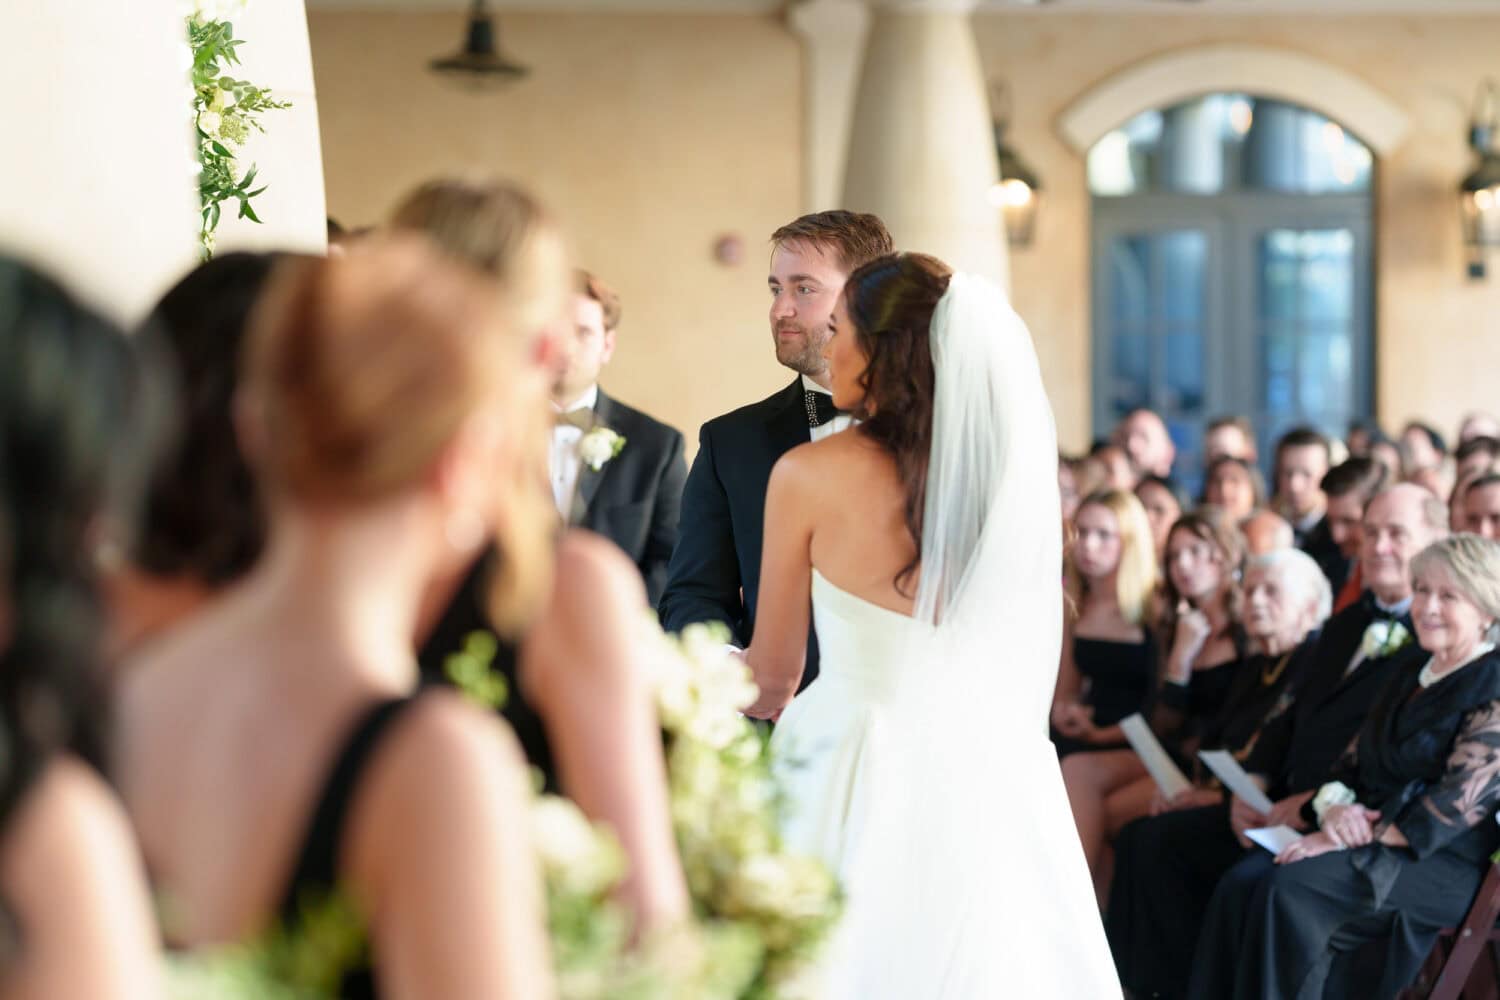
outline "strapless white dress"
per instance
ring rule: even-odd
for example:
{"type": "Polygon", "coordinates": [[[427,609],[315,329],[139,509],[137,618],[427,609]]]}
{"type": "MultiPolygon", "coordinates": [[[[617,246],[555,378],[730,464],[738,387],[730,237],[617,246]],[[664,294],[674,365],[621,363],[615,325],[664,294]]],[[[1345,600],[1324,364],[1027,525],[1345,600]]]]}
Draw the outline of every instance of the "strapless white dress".
{"type": "Polygon", "coordinates": [[[973,678],[975,670],[956,671],[934,627],[844,592],[813,570],[812,603],[821,656],[819,678],[787,707],[774,731],[772,749],[788,803],[783,835],[791,849],[820,856],[838,873],[847,894],[847,914],[822,966],[818,996],[832,1000],[1022,1000],[1119,998],[1121,993],[1046,724],[1057,663],[1008,663],[1005,649],[990,649],[998,684],[990,690],[951,689],[945,678],[973,678]]]}

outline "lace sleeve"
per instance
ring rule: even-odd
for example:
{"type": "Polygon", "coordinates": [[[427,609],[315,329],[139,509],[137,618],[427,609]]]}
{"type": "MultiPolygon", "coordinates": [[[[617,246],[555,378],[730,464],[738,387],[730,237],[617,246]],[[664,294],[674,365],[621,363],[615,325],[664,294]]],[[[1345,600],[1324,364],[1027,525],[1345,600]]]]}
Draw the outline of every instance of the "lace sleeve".
{"type": "Polygon", "coordinates": [[[1395,818],[1395,823],[1418,858],[1423,858],[1440,849],[1452,840],[1490,818],[1500,802],[1500,701],[1489,703],[1466,716],[1449,757],[1445,774],[1439,782],[1404,808],[1395,818]]]}

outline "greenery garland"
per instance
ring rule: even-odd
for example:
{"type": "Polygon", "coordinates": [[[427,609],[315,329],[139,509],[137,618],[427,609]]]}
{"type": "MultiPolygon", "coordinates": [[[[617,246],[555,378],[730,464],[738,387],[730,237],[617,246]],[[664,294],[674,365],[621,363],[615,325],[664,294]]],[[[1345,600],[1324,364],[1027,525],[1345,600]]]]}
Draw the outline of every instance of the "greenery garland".
{"type": "Polygon", "coordinates": [[[258,118],[264,111],[291,108],[291,103],[273,99],[269,90],[228,75],[223,69],[240,64],[236,50],[244,41],[234,37],[233,24],[227,19],[231,5],[196,0],[186,18],[192,61],[192,112],[197,142],[199,188],[201,208],[200,241],[204,260],[212,257],[223,202],[238,201],[238,217],[260,222],[250,202],[267,189],[254,187],[258,169],[252,164],[241,175],[235,151],[245,144],[252,130],[265,132],[258,118]]]}

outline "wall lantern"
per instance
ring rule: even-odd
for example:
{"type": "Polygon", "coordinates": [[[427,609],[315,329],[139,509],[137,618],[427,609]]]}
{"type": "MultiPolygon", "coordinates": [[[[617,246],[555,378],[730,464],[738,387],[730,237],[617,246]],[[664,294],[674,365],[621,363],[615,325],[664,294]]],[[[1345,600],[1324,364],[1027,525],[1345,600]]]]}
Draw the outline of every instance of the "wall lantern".
{"type": "Polygon", "coordinates": [[[465,38],[459,51],[454,54],[433,59],[429,65],[433,72],[477,89],[482,89],[520,79],[529,74],[529,69],[508,59],[498,51],[496,26],[488,12],[485,0],[474,0],[470,12],[465,38]]]}
{"type": "Polygon", "coordinates": [[[1495,147],[1497,128],[1500,124],[1500,86],[1492,79],[1485,79],[1477,92],[1470,123],[1469,142],[1478,157],[1477,166],[1460,183],[1460,203],[1469,277],[1476,280],[1486,276],[1486,251],[1500,246],[1500,156],[1495,147]]]}
{"type": "Polygon", "coordinates": [[[1038,177],[1006,142],[1005,134],[1010,118],[1009,90],[1002,82],[992,85],[992,113],[994,117],[994,138],[1000,179],[989,191],[989,202],[1001,210],[1009,245],[1018,248],[1029,247],[1033,238],[1042,187],[1038,177]]]}

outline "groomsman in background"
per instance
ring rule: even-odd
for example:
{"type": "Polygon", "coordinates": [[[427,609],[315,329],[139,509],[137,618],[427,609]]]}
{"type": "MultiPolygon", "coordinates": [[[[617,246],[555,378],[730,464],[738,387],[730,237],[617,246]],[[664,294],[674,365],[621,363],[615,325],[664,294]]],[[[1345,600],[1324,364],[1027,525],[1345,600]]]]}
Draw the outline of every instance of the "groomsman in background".
{"type": "Polygon", "coordinates": [[[599,375],[614,353],[621,312],[619,296],[590,273],[580,272],[570,314],[572,328],[563,335],[558,375],[551,395],[557,418],[552,435],[549,466],[554,499],[565,523],[586,528],[612,540],[635,561],[645,581],[649,599],[655,607],[665,585],[668,563],[677,540],[679,513],[686,471],[682,433],[606,395],[598,386],[599,375]]]}
{"type": "MultiPolygon", "coordinates": [[[[715,621],[728,625],[735,645],[747,647],[753,633],[759,589],[766,491],[772,466],[787,450],[846,428],[851,419],[834,411],[827,364],[823,357],[832,311],[849,275],[861,265],[894,251],[886,226],[873,215],[830,210],[802,217],[773,232],[768,284],[771,301],[769,318],[777,361],[797,374],[792,383],[768,398],[709,421],[700,430],[700,447],[689,475],[683,501],[680,538],[659,610],[663,626],[671,632],[696,622],[715,621]]],[[[817,642],[811,631],[802,688],[817,674],[817,642]]]]}

